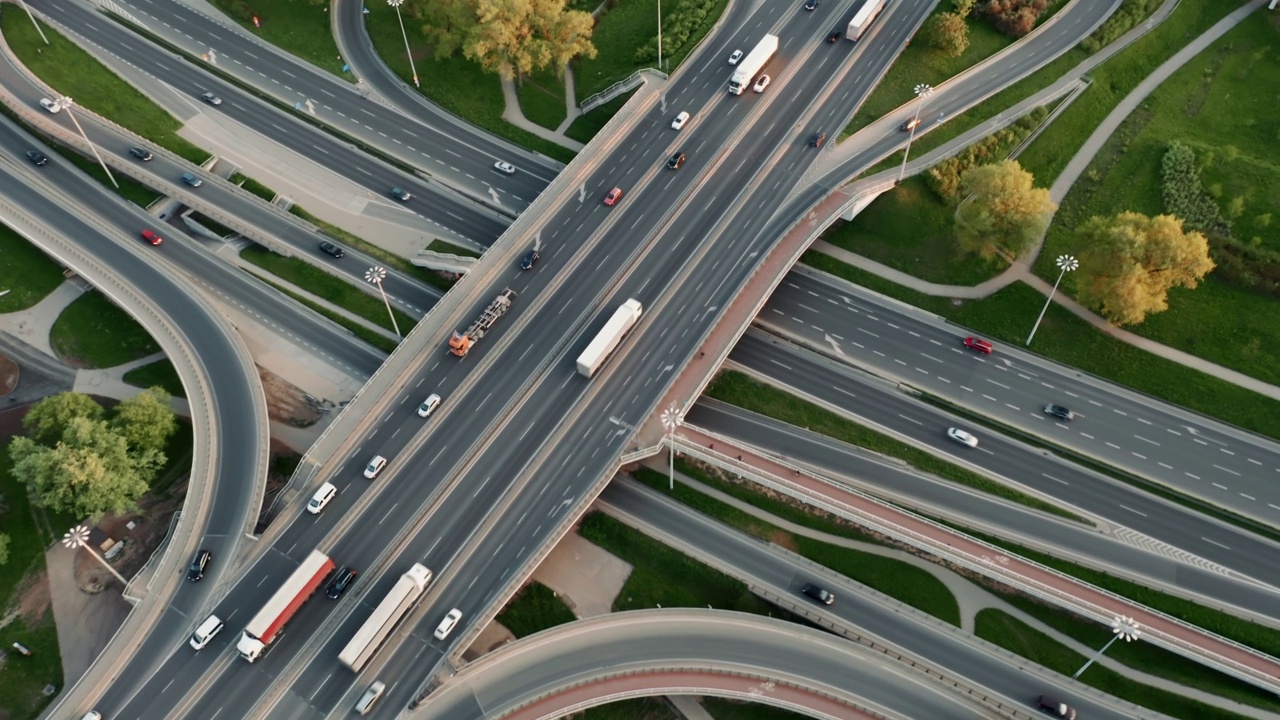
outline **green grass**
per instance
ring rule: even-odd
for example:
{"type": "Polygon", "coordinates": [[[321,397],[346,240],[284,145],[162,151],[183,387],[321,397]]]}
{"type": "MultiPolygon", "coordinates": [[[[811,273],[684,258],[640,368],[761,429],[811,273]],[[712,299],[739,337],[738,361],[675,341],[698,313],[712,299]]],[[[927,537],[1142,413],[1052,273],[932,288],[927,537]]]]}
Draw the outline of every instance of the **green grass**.
{"type": "MultiPolygon", "coordinates": [[[[262,268],[275,276],[306,290],[379,326],[394,331],[394,327],[385,305],[380,299],[364,292],[344,279],[324,271],[302,260],[277,254],[258,245],[249,245],[240,254],[241,258],[262,268]]],[[[402,336],[408,334],[416,322],[405,313],[392,308],[402,336]]]]}
{"type": "MultiPolygon", "coordinates": [[[[1051,359],[1260,434],[1280,440],[1280,408],[1274,400],[1147,352],[1106,335],[1056,304],[1050,307],[1036,334],[1032,350],[1051,359]]],[[[815,252],[808,252],[801,261],[807,265],[935,313],[993,339],[1019,345],[1024,342],[1046,298],[1025,284],[1016,283],[985,299],[964,301],[957,305],[949,299],[927,296],[815,252]]]]}
{"type": "MultiPolygon", "coordinates": [[[[1275,59],[1276,27],[1265,13],[1255,13],[1172,76],[1118,130],[1064,200],[1034,270],[1042,277],[1057,278],[1052,259],[1061,253],[1080,253],[1072,230],[1090,217],[1130,210],[1152,215],[1166,212],[1161,198],[1160,163],[1170,141],[1179,140],[1196,148],[1200,160],[1209,162],[1203,176],[1206,187],[1222,187],[1220,203],[1225,216],[1232,197],[1245,198],[1245,211],[1237,223],[1237,237],[1247,242],[1256,236],[1258,246],[1280,252],[1280,239],[1258,219],[1266,215],[1280,220],[1280,165],[1274,149],[1279,135],[1273,123],[1259,123],[1273,98],[1253,88],[1280,86],[1280,65],[1275,59]]],[[[1145,323],[1128,328],[1138,334],[1273,384],[1280,384],[1280,325],[1272,320],[1280,306],[1276,297],[1244,288],[1211,274],[1197,290],[1178,289],[1169,294],[1169,310],[1149,316],[1145,323]]],[[[1061,290],[1074,295],[1077,276],[1067,275],[1061,290]]]]}
{"type": "Polygon", "coordinates": [[[824,232],[821,239],[915,277],[932,282],[972,286],[996,275],[1007,267],[1007,263],[987,263],[973,254],[960,251],[954,235],[953,211],[927,187],[922,177],[914,176],[877,198],[851,221],[838,221],[824,232]]]}
{"type": "Polygon", "coordinates": [[[802,720],[810,716],[800,714],[780,708],[762,704],[716,697],[704,697],[700,699],[704,707],[715,720],[802,720]]]}
{"type": "Polygon", "coordinates": [[[125,373],[123,378],[126,383],[142,388],[161,387],[174,397],[185,398],[185,390],[178,375],[171,362],[167,358],[136,368],[125,373]]]}
{"type": "Polygon", "coordinates": [[[192,467],[194,438],[192,425],[189,420],[179,417],[176,432],[170,437],[165,449],[166,463],[151,484],[150,493],[156,495],[166,492],[179,480],[189,475],[192,467]]]}
{"type": "Polygon", "coordinates": [[[414,265],[405,259],[316,217],[297,205],[290,207],[290,212],[321,229],[326,234],[381,261],[385,264],[442,290],[448,290],[456,281],[448,279],[433,271],[414,265]]]}
{"type": "Polygon", "coordinates": [[[599,512],[591,512],[580,521],[579,535],[632,565],[633,569],[612,607],[614,612],[661,607],[708,607],[765,615],[777,612],[774,608],[751,593],[745,584],[705,565],[599,512]]]}
{"type": "MultiPolygon", "coordinates": [[[[902,561],[866,552],[834,545],[783,531],[776,526],[723,503],[678,482],[675,491],[670,494],[683,503],[717,520],[767,542],[786,547],[830,569],[953,625],[960,626],[959,604],[948,588],[929,572],[902,561]]],[[[642,467],[633,474],[638,480],[663,493],[668,493],[668,479],[663,473],[642,467]]]]}
{"type": "Polygon", "coordinates": [[[54,322],[50,337],[53,348],[62,360],[75,367],[98,368],[114,367],[159,352],[159,346],[139,323],[98,291],[94,290],[84,294],[71,303],[54,322]]]}
{"type": "Polygon", "coordinates": [[[496,619],[519,639],[546,629],[574,621],[576,617],[571,609],[549,588],[537,582],[531,582],[522,589],[506,606],[496,619]]]}
{"type": "Polygon", "coordinates": [[[182,124],[83,50],[47,25],[41,24],[50,44],[46,46],[24,13],[4,13],[0,18],[0,31],[11,48],[24,65],[59,93],[73,98],[77,106],[88,109],[197,164],[209,158],[209,153],[177,135],[182,124]]]}
{"type": "Polygon", "coordinates": [[[344,61],[340,59],[337,45],[332,36],[328,3],[318,4],[304,0],[211,0],[212,4],[253,34],[315,65],[350,81],[354,81],[350,74],[341,72],[344,61]],[[256,29],[251,21],[255,13],[260,19],[261,27],[256,29]]]}
{"type": "Polygon", "coordinates": [[[463,257],[480,258],[481,254],[469,248],[458,245],[441,240],[435,239],[427,246],[427,250],[440,253],[457,255],[463,257]]]}
{"type": "Polygon", "coordinates": [[[565,131],[565,135],[584,144],[590,142],[599,131],[603,129],[614,116],[630,99],[635,91],[623,94],[598,107],[576,118],[565,131]]]}
{"type": "Polygon", "coordinates": [[[571,720],[684,720],[683,716],[676,712],[660,697],[642,697],[616,701],[603,705],[590,708],[570,716],[571,720]]]}
{"type": "Polygon", "coordinates": [[[1079,522],[1085,522],[1082,518],[1051,503],[1032,496],[975,472],[960,467],[919,449],[846,419],[830,411],[736,371],[720,371],[705,393],[710,397],[855,445],[904,460],[919,469],[965,486],[1045,512],[1079,522]]]}
{"type": "Polygon", "coordinates": [[[145,185],[117,172],[113,172],[112,176],[119,187],[114,186],[96,160],[82,155],[70,148],[46,141],[47,144],[63,158],[75,165],[106,188],[128,201],[145,209],[163,196],[145,185]]]}
{"type": "Polygon", "coordinates": [[[257,278],[278,291],[295,300],[314,312],[328,319],[353,333],[356,337],[389,354],[395,350],[397,343],[393,340],[324,307],[275,283],[257,278]]]}
{"type": "Polygon", "coordinates": [[[0,270],[0,290],[9,290],[6,294],[0,296],[0,313],[10,313],[30,308],[46,297],[64,281],[62,267],[8,226],[0,224],[0,270]]]}
{"type": "Polygon", "coordinates": [[[189,215],[190,219],[196,222],[219,237],[224,239],[238,234],[236,231],[196,211],[191,210],[189,215]]]}
{"type": "MultiPolygon", "coordinates": [[[[1070,675],[1079,669],[1088,659],[1004,612],[992,609],[986,609],[979,612],[976,618],[975,634],[980,637],[1059,673],[1070,675]]],[[[1079,679],[1086,684],[1149,709],[1187,720],[1245,720],[1245,716],[1130,680],[1121,674],[1095,663],[1079,679]]]]}
{"type": "MultiPolygon", "coordinates": [[[[1179,684],[1273,712],[1280,712],[1280,698],[1255,686],[1209,668],[1201,663],[1163,649],[1147,642],[1138,641],[1130,643],[1116,643],[1107,652],[1107,657],[1138,670],[1167,679],[1179,684]]],[[[1113,636],[1110,627],[1085,619],[1066,611],[1036,602],[1020,595],[1002,594],[1005,600],[1057,630],[1090,647],[1101,647],[1113,636]]]]}
{"type": "MultiPolygon", "coordinates": [[[[501,119],[504,104],[499,77],[496,73],[485,72],[479,65],[461,57],[437,60],[433,57],[431,46],[421,31],[422,23],[406,16],[405,29],[424,96],[449,111],[484,129],[544,155],[568,163],[576,153],[514,126],[501,119]]],[[[369,14],[365,16],[367,28],[376,50],[382,61],[406,82],[412,83],[412,74],[395,11],[385,3],[368,3],[369,14]]]]}
{"type": "Polygon", "coordinates": [[[527,77],[517,80],[517,95],[522,112],[527,119],[549,130],[554,130],[567,118],[566,107],[565,89],[563,78],[551,70],[544,70],[527,77]]]}
{"type": "Polygon", "coordinates": [[[243,189],[260,198],[271,204],[279,194],[274,190],[251,178],[245,176],[239,173],[233,173],[228,179],[231,183],[239,185],[243,189]]]}

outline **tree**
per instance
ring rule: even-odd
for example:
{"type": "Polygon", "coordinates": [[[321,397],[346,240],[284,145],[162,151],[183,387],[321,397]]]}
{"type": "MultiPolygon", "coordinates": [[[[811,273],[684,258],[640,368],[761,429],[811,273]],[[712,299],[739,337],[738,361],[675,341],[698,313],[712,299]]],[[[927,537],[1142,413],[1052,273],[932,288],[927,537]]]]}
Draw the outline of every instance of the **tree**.
{"type": "Polygon", "coordinates": [[[434,48],[434,57],[439,61],[456,55],[463,47],[469,34],[475,29],[476,19],[471,0],[410,0],[402,9],[425,23],[422,29],[428,40],[434,48]]]}
{"type": "Polygon", "coordinates": [[[967,18],[972,11],[976,3],[976,0],[953,0],[953,4],[954,12],[963,18],[967,18]]]}
{"type": "Polygon", "coordinates": [[[1079,246],[1086,248],[1081,254],[1081,273],[1078,285],[1080,302],[1096,309],[1115,325],[1131,325],[1143,322],[1148,314],[1167,310],[1167,292],[1174,287],[1195,288],[1203,277],[1215,267],[1205,236],[1198,232],[1184,230],[1182,222],[1174,216],[1162,215],[1150,218],[1138,213],[1127,212],[1111,217],[1094,217],[1076,230],[1079,246]]]}
{"type": "Polygon", "coordinates": [[[125,438],[113,431],[106,421],[76,417],[67,427],[61,440],[53,447],[38,444],[28,437],[15,437],[9,447],[15,477],[23,478],[33,499],[38,505],[82,517],[94,517],[109,511],[120,512],[135,509],[137,500],[147,491],[149,483],[163,463],[163,454],[156,452],[144,452],[131,457],[125,438]]]}
{"type": "Polygon", "coordinates": [[[169,439],[177,429],[177,422],[175,414],[170,405],[171,396],[161,388],[154,387],[120,403],[111,422],[113,429],[124,438],[132,452],[164,451],[169,439]]]}
{"type": "Polygon", "coordinates": [[[597,52],[591,41],[594,20],[590,13],[566,9],[565,0],[438,0],[430,3],[416,2],[413,12],[426,20],[424,31],[436,46],[435,56],[440,60],[461,51],[464,57],[477,62],[485,69],[507,77],[522,76],[541,69],[552,68],[559,71],[576,56],[596,57],[597,52]]]}
{"type": "Polygon", "coordinates": [[[86,418],[92,420],[101,420],[104,414],[103,407],[86,394],[73,392],[64,392],[43,399],[31,409],[23,419],[23,425],[32,439],[41,444],[51,446],[61,438],[71,421],[77,418],[86,418]]]}
{"type": "Polygon", "coordinates": [[[0,533],[0,566],[7,565],[9,558],[9,549],[10,537],[5,533],[0,533]]]}
{"type": "Polygon", "coordinates": [[[1034,178],[1014,160],[972,167],[961,176],[961,186],[968,195],[956,211],[957,237],[962,249],[988,259],[1000,256],[1015,258],[1030,248],[1045,230],[1052,214],[1056,209],[1047,189],[1033,187],[1034,178]]]}
{"type": "Polygon", "coordinates": [[[957,57],[963,54],[969,45],[968,26],[962,14],[948,12],[933,15],[927,20],[922,30],[922,37],[930,46],[952,57],[957,57]]]}

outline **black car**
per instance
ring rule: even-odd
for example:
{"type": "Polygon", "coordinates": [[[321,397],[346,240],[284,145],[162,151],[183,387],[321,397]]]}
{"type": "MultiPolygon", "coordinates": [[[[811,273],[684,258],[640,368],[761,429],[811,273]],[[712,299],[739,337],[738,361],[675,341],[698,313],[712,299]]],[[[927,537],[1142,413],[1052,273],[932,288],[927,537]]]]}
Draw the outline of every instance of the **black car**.
{"type": "Polygon", "coordinates": [[[827,136],[825,132],[817,132],[812,135],[810,139],[810,146],[817,148],[821,148],[825,141],[827,136]]]}
{"type": "Polygon", "coordinates": [[[44,154],[37,150],[27,150],[26,155],[35,165],[40,166],[46,165],[48,163],[48,159],[44,154]]]}
{"type": "Polygon", "coordinates": [[[832,605],[835,600],[835,596],[827,590],[812,584],[805,584],[802,588],[802,593],[826,605],[832,605]]]}
{"type": "Polygon", "coordinates": [[[833,31],[827,36],[826,41],[828,43],[835,43],[841,38],[843,34],[842,30],[837,29],[833,31]]]}
{"type": "Polygon", "coordinates": [[[202,549],[197,552],[192,561],[188,570],[187,577],[188,580],[194,582],[201,580],[204,576],[205,571],[211,559],[211,551],[206,549],[202,549]]]}
{"type": "Polygon", "coordinates": [[[320,250],[336,259],[342,258],[346,255],[344,249],[331,242],[324,241],[319,244],[320,250]]]}
{"type": "Polygon", "coordinates": [[[145,148],[137,146],[130,148],[130,154],[143,161],[148,161],[152,160],[153,156],[151,152],[145,148]]]}
{"type": "Polygon", "coordinates": [[[331,599],[338,599],[343,593],[356,579],[357,573],[354,569],[347,567],[343,567],[335,572],[327,587],[327,596],[331,599]]]}
{"type": "Polygon", "coordinates": [[[811,11],[815,10],[819,3],[819,0],[806,0],[804,4],[804,9],[807,11],[811,11]]]}
{"type": "Polygon", "coordinates": [[[1044,406],[1044,412],[1049,415],[1065,421],[1069,421],[1073,420],[1075,416],[1073,412],[1067,408],[1056,404],[1048,404],[1044,406]]]}
{"type": "Polygon", "coordinates": [[[682,152],[675,152],[669,159],[667,163],[668,169],[678,169],[683,165],[686,159],[686,155],[682,152]]]}
{"type": "Polygon", "coordinates": [[[524,255],[519,264],[521,270],[530,270],[540,258],[540,253],[537,249],[533,249],[524,255]]]}
{"type": "Polygon", "coordinates": [[[1063,720],[1076,720],[1077,716],[1076,710],[1054,698],[1044,695],[1038,697],[1036,705],[1037,709],[1049,716],[1063,720]]]}
{"type": "Polygon", "coordinates": [[[394,198],[402,202],[408,202],[412,197],[411,193],[399,187],[395,187],[390,190],[390,195],[394,198]]]}

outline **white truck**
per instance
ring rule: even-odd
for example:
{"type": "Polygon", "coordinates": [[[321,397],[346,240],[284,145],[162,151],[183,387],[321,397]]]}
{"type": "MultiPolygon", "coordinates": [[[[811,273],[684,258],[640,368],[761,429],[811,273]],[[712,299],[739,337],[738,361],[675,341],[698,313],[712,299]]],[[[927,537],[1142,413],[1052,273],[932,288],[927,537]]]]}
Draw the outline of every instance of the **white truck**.
{"type": "Polygon", "coordinates": [[[762,70],[778,49],[779,40],[776,35],[766,34],[762,39],[737,65],[729,81],[729,93],[737,95],[742,94],[747,87],[751,85],[758,73],[762,70]]]}
{"type": "Polygon", "coordinates": [[[855,12],[848,25],[845,36],[847,40],[857,42],[883,9],[885,5],[885,0],[863,0],[861,7],[855,12]]]}
{"type": "Polygon", "coordinates": [[[258,659],[266,649],[281,633],[285,625],[335,568],[333,561],[326,554],[313,550],[249,623],[237,645],[237,649],[242,657],[251,663],[258,659]]]}
{"type": "Polygon", "coordinates": [[[630,299],[617,309],[599,333],[577,359],[577,371],[585,377],[590,378],[601,367],[621,341],[640,319],[643,312],[643,305],[635,299],[630,299]]]}
{"type": "Polygon", "coordinates": [[[377,651],[396,626],[423,595],[432,578],[432,572],[423,565],[416,563],[404,573],[339,655],[339,661],[354,671],[359,672],[377,651]]]}

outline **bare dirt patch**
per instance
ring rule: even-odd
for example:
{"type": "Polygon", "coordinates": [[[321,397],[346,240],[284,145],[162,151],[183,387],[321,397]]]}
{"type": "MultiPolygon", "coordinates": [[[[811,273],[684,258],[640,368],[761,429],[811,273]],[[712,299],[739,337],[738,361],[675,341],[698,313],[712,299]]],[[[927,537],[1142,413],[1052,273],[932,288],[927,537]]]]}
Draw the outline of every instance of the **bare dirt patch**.
{"type": "Polygon", "coordinates": [[[317,422],[322,414],[317,402],[296,386],[272,372],[259,366],[258,371],[264,390],[270,419],[297,427],[307,427],[317,422]]]}
{"type": "Polygon", "coordinates": [[[7,395],[13,392],[17,388],[19,377],[19,367],[15,361],[7,356],[0,355],[0,395],[7,395]]]}

